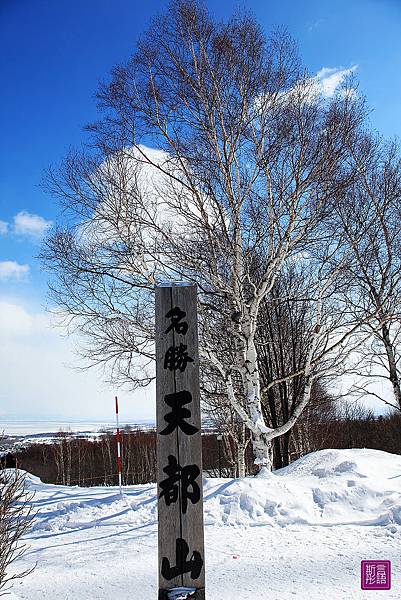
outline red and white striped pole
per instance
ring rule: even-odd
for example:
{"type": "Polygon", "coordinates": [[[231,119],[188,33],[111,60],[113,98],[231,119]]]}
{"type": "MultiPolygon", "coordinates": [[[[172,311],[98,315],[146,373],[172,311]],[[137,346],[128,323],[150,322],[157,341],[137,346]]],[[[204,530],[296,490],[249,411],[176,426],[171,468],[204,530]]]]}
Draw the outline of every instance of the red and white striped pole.
{"type": "Polygon", "coordinates": [[[117,446],[117,460],[118,474],[120,494],[122,495],[122,476],[121,453],[121,442],[119,424],[118,398],[116,395],[115,398],[116,422],[117,426],[116,434],[117,446]]]}

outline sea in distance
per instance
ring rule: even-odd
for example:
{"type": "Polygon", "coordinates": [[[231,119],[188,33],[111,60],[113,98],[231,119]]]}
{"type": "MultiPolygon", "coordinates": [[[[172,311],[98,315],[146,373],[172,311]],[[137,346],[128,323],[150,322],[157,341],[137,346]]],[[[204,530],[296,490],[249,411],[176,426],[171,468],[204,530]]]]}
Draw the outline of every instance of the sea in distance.
{"type": "MultiPolygon", "coordinates": [[[[7,452],[35,443],[51,443],[58,439],[61,433],[65,433],[70,437],[84,437],[90,439],[95,439],[105,433],[116,433],[116,421],[104,420],[91,421],[87,420],[27,420],[0,418],[0,456],[7,452]]],[[[134,430],[150,431],[155,429],[155,421],[150,419],[146,420],[134,419],[120,419],[120,430],[127,428],[134,430]]],[[[207,433],[215,431],[215,425],[208,418],[204,418],[202,424],[202,432],[207,433]]]]}
{"type": "MultiPolygon", "coordinates": [[[[116,429],[116,423],[111,421],[57,420],[16,420],[0,419],[0,455],[7,451],[11,451],[20,447],[28,445],[32,443],[50,443],[62,432],[66,432],[69,436],[80,437],[85,437],[93,439],[105,432],[114,433],[116,429]]],[[[128,426],[132,429],[150,430],[155,428],[155,424],[150,420],[124,420],[119,422],[121,431],[128,426]]]]}
{"type": "MultiPolygon", "coordinates": [[[[115,429],[117,423],[110,421],[96,421],[74,420],[65,421],[47,420],[30,421],[26,420],[0,420],[0,433],[9,436],[25,436],[53,434],[63,431],[71,432],[76,434],[95,433],[105,430],[115,429]]],[[[134,428],[142,428],[146,429],[154,427],[154,422],[143,420],[131,421],[124,421],[120,422],[120,428],[127,426],[134,428]]]]}

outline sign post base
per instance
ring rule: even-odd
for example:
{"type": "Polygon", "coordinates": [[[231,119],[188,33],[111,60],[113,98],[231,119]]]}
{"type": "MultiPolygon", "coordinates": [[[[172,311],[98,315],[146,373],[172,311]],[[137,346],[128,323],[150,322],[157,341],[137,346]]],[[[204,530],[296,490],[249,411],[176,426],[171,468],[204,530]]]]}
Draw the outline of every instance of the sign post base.
{"type": "Polygon", "coordinates": [[[205,589],[203,588],[198,589],[184,588],[171,588],[167,589],[159,589],[158,600],[205,600],[205,589]]]}

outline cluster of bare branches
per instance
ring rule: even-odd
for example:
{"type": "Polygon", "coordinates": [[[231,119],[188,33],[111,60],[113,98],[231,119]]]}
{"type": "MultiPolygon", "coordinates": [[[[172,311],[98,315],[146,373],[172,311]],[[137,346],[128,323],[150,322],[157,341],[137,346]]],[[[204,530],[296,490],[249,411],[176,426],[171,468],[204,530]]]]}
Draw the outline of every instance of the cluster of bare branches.
{"type": "Polygon", "coordinates": [[[21,540],[30,527],[34,515],[32,501],[34,495],[26,490],[25,479],[25,474],[18,470],[5,469],[1,468],[0,473],[0,596],[5,595],[15,580],[25,577],[33,571],[34,567],[20,571],[10,570],[16,560],[23,556],[27,549],[27,545],[21,540]]]}
{"type": "Polygon", "coordinates": [[[367,170],[373,154],[366,153],[365,104],[353,81],[345,80],[331,98],[324,97],[314,79],[302,68],[295,45],[286,33],[277,31],[267,38],[257,23],[248,15],[238,15],[223,23],[214,21],[203,5],[191,0],[173,0],[167,13],[154,20],[128,63],[115,68],[110,82],[101,86],[98,96],[102,118],[90,126],[91,142],[86,151],[71,153],[58,171],[49,171],[46,187],[62,200],[66,218],[48,239],[41,255],[54,276],[50,289],[64,323],[77,328],[88,344],[82,351],[89,364],[106,364],[114,381],[130,382],[133,388],[147,385],[154,377],[154,285],[163,281],[186,280],[197,284],[199,292],[199,333],[204,398],[214,406],[220,420],[229,421],[242,446],[240,456],[251,439],[256,464],[271,468],[273,440],[290,432],[311,399],[313,385],[350,369],[350,355],[371,340],[372,332],[384,341],[391,322],[385,301],[366,310],[357,297],[365,298],[366,288],[356,286],[355,272],[359,270],[355,246],[361,247],[366,261],[371,254],[363,249],[373,222],[372,194],[381,203],[379,176],[387,174],[383,185],[392,200],[400,166],[393,155],[392,169],[379,167],[376,175],[367,170]]]}
{"type": "Polygon", "coordinates": [[[349,149],[349,159],[356,171],[351,185],[342,190],[335,212],[335,218],[344,233],[349,251],[349,259],[346,266],[347,296],[347,309],[361,322],[360,341],[351,370],[360,377],[360,393],[374,395],[394,409],[401,410],[401,370],[400,366],[401,302],[401,239],[400,228],[401,206],[401,155],[397,141],[387,142],[377,135],[363,133],[349,149]],[[371,378],[389,380],[393,393],[391,398],[382,396],[373,391],[370,382],[371,378]]]}

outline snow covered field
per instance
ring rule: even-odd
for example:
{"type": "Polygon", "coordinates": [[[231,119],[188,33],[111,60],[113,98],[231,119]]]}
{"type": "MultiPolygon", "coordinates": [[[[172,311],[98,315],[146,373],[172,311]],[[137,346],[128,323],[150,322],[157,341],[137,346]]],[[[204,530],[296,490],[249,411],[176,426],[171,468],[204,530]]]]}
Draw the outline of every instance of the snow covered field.
{"type": "MultiPolygon", "coordinates": [[[[207,600],[284,600],[296,598],[302,600],[400,599],[401,594],[401,457],[377,450],[325,450],[308,455],[291,466],[264,477],[236,479],[208,479],[204,481],[207,600]],[[360,562],[364,559],[392,560],[392,588],[388,591],[361,591],[360,586],[360,562]]],[[[29,488],[35,492],[34,503],[38,511],[35,525],[28,536],[29,550],[17,567],[24,568],[37,561],[37,568],[29,577],[15,584],[10,599],[31,600],[129,600],[157,600],[157,508],[154,484],[126,487],[121,498],[116,488],[84,488],[47,485],[29,475],[29,488]]]]}

